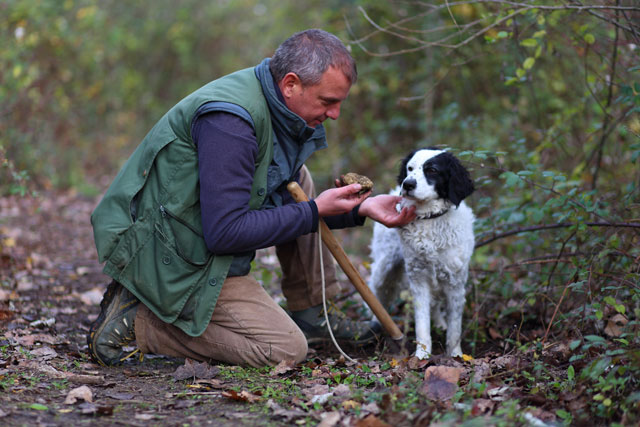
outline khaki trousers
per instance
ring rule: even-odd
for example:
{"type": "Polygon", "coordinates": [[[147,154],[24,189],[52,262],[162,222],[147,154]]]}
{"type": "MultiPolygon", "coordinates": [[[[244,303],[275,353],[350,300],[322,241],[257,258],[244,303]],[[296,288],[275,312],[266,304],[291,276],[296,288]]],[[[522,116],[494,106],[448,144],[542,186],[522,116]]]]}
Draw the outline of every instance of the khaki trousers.
{"type": "MultiPolygon", "coordinates": [[[[224,283],[209,325],[201,336],[191,337],[178,328],[162,321],[141,303],[138,309],[135,321],[135,329],[137,345],[143,353],[159,354],[176,357],[187,357],[195,360],[224,362],[237,365],[257,367],[276,364],[283,360],[295,360],[297,364],[306,358],[307,342],[302,332],[289,316],[268,294],[251,275],[227,278],[224,283]]],[[[289,310],[296,311],[305,309],[322,303],[321,277],[317,233],[302,236],[291,242],[275,247],[283,273],[281,285],[289,310]]],[[[334,296],[340,291],[332,255],[322,245],[327,298],[334,296]]],[[[304,165],[301,171],[300,183],[307,196],[316,197],[312,178],[304,165]]]]}

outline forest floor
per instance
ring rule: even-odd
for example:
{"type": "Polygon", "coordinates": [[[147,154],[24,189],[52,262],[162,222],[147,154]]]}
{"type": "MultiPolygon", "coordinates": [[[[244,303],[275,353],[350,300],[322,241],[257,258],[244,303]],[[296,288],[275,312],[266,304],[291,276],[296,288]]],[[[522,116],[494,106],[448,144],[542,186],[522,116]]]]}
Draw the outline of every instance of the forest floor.
{"type": "MultiPolygon", "coordinates": [[[[544,426],[589,422],[588,415],[578,416],[593,400],[576,381],[573,369],[568,363],[571,352],[566,341],[517,347],[496,336],[474,350],[474,357],[450,358],[438,356],[422,361],[410,356],[411,342],[403,352],[392,353],[384,343],[364,350],[345,349],[356,361],[345,361],[334,348],[311,349],[307,361],[299,365],[284,363],[272,368],[249,369],[223,365],[212,366],[191,361],[146,355],[143,361],[133,357],[122,366],[105,368],[93,363],[87,356],[86,334],[99,312],[99,304],[108,281],[97,261],[89,218],[97,199],[69,192],[41,194],[37,197],[0,197],[0,425],[243,425],[397,426],[470,423],[544,426]],[[531,383],[534,370],[543,369],[553,387],[531,383]]],[[[279,271],[273,253],[260,250],[257,261],[257,279],[274,283],[279,271]]],[[[351,317],[362,313],[359,299],[345,285],[346,295],[340,302],[351,317]]],[[[396,317],[410,338],[410,316],[400,314],[396,317]]],[[[522,331],[522,335],[541,336],[541,330],[522,331]]],[[[442,348],[442,333],[436,333],[436,348],[442,348]]],[[[356,262],[367,275],[363,258],[356,262]]]]}

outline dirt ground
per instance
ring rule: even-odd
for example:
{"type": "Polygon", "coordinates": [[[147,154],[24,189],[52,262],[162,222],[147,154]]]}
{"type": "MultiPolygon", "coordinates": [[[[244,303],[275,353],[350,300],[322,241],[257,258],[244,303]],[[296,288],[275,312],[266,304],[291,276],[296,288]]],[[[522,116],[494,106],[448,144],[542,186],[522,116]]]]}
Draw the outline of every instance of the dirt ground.
{"type": "Polygon", "coordinates": [[[43,195],[38,198],[0,198],[0,234],[2,238],[0,270],[3,285],[0,290],[0,391],[0,425],[105,425],[109,424],[140,425],[156,424],[171,425],[267,425],[274,422],[262,413],[248,412],[246,403],[225,397],[221,394],[234,386],[234,379],[218,381],[215,388],[206,385],[195,388],[187,381],[174,379],[173,373],[184,364],[183,360],[147,356],[142,363],[134,357],[122,367],[104,368],[91,362],[87,355],[86,335],[91,323],[98,315],[101,297],[108,281],[97,261],[89,218],[97,200],[69,193],[43,195]],[[73,404],[66,403],[70,391],[78,388],[81,397],[73,404]]]}

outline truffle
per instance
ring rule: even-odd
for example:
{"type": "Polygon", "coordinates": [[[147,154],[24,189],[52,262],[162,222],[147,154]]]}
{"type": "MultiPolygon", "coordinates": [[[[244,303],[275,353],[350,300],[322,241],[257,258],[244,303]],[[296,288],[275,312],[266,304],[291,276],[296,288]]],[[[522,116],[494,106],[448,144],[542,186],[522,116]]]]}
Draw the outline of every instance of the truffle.
{"type": "Polygon", "coordinates": [[[347,185],[354,184],[360,184],[362,188],[359,192],[360,195],[372,190],[373,186],[373,183],[368,177],[354,173],[348,173],[342,176],[342,180],[343,184],[347,185]]]}

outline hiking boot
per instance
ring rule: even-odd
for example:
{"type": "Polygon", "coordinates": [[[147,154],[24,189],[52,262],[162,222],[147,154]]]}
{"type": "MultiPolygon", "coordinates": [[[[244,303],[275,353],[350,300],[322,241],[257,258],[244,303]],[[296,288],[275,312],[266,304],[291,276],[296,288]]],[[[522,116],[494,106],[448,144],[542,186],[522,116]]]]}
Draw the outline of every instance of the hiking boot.
{"type": "MultiPolygon", "coordinates": [[[[327,300],[327,312],[331,329],[336,340],[340,343],[360,346],[372,343],[378,338],[379,327],[377,328],[368,321],[355,321],[350,319],[342,312],[337,308],[333,302],[327,300]]],[[[303,332],[309,345],[331,342],[331,337],[327,327],[324,310],[322,304],[299,311],[293,311],[290,316],[303,332]]]]}
{"type": "Polygon", "coordinates": [[[123,351],[123,347],[129,345],[135,338],[134,322],[139,302],[136,297],[116,281],[112,281],[105,292],[101,305],[101,313],[93,324],[87,337],[89,355],[94,361],[103,366],[111,366],[119,364],[134,353],[128,355],[123,351]]]}

